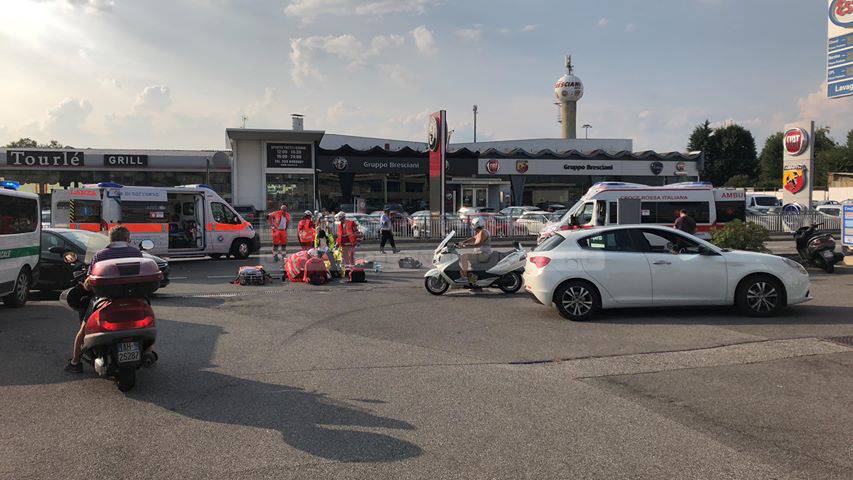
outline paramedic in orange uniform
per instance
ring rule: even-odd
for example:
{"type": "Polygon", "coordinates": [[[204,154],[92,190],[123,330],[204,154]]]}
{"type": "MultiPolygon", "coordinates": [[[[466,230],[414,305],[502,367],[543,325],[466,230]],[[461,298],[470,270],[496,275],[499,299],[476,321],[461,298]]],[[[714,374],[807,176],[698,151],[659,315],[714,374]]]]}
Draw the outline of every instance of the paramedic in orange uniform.
{"type": "Polygon", "coordinates": [[[273,246],[272,249],[274,257],[274,262],[277,262],[280,256],[284,257],[286,253],[287,233],[287,228],[290,222],[291,217],[287,210],[287,204],[281,204],[280,209],[270,213],[267,218],[267,221],[270,226],[273,246]]]}
{"type": "Polygon", "coordinates": [[[316,233],[316,229],[313,220],[313,214],[309,211],[305,211],[302,219],[298,224],[297,229],[298,239],[302,250],[310,250],[313,246],[314,240],[316,233]]]}
{"type": "Polygon", "coordinates": [[[338,245],[342,253],[342,262],[344,266],[350,267],[354,265],[355,261],[355,249],[358,243],[360,233],[354,221],[347,219],[344,212],[340,212],[336,215],[339,221],[337,240],[338,245]]]}

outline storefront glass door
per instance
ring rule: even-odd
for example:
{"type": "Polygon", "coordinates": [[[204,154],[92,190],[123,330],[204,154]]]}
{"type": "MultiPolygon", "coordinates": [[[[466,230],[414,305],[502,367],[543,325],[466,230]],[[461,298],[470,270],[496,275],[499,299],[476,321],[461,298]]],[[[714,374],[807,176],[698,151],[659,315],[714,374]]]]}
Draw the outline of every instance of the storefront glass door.
{"type": "Polygon", "coordinates": [[[462,192],[462,207],[488,207],[488,189],[481,187],[463,187],[462,192]]]}

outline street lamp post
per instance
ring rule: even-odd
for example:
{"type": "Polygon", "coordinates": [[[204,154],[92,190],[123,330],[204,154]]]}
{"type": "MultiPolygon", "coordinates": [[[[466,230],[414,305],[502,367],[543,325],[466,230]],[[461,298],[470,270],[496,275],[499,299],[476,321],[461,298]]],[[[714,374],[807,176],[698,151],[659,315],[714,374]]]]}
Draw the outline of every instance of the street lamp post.
{"type": "Polygon", "coordinates": [[[585,139],[588,139],[588,130],[593,127],[589,124],[585,124],[581,126],[585,131],[585,139]]]}
{"type": "Polygon", "coordinates": [[[477,144],[477,123],[478,109],[478,105],[474,104],[476,105],[473,105],[473,142],[477,144]]]}

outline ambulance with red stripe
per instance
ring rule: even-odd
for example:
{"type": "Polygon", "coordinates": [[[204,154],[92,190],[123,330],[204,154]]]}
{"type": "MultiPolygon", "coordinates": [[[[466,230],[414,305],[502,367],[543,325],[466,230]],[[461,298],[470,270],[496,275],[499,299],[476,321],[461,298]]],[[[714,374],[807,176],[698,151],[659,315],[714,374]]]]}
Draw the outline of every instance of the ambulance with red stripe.
{"type": "Polygon", "coordinates": [[[661,186],[651,186],[622,182],[601,182],[593,185],[588,191],[560,220],[545,227],[541,232],[538,240],[540,243],[557,231],[590,228],[598,226],[629,223],[637,223],[619,218],[619,199],[639,199],[639,204],[632,202],[639,210],[639,215],[627,215],[630,219],[639,218],[641,224],[662,225],[673,225],[681,209],[686,209],[697,224],[696,236],[707,239],[714,228],[735,219],[745,220],[745,190],[734,188],[715,188],[708,182],[685,182],[661,186]]]}
{"type": "Polygon", "coordinates": [[[171,187],[151,187],[125,186],[107,181],[78,188],[52,190],[52,226],[106,233],[114,225],[121,224],[131,231],[133,244],[137,244],[147,239],[155,243],[150,252],[155,255],[176,257],[208,255],[214,258],[231,255],[241,260],[260,250],[260,240],[258,234],[249,222],[245,220],[223,199],[210,187],[202,184],[171,187]]]}

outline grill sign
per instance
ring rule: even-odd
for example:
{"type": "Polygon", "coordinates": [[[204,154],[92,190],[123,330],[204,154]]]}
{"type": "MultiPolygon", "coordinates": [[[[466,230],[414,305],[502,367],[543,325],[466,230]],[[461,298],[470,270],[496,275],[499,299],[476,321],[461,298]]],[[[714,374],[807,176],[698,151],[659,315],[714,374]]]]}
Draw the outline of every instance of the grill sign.
{"type": "Polygon", "coordinates": [[[788,154],[796,156],[802,154],[807,149],[809,140],[808,135],[802,128],[793,128],[785,131],[783,140],[785,149],[788,154]]]}
{"type": "Polygon", "coordinates": [[[104,165],[110,167],[132,168],[135,167],[148,167],[148,155],[117,154],[104,154],[104,165]]]}
{"type": "Polygon", "coordinates": [[[17,167],[30,167],[34,168],[47,167],[67,167],[72,168],[84,166],[84,152],[42,151],[7,150],[7,165],[17,167]]]}

